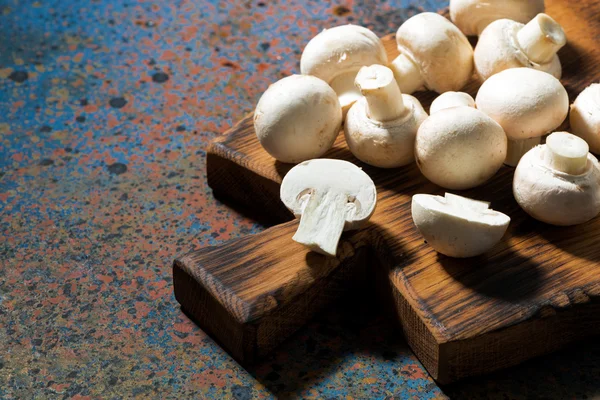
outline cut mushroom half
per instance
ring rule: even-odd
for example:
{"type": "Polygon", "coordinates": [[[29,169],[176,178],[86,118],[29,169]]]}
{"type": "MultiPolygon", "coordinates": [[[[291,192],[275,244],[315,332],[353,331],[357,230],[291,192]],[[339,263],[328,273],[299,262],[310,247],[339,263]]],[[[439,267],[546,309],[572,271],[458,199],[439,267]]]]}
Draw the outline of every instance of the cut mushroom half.
{"type": "Polygon", "coordinates": [[[344,113],[348,110],[353,103],[361,97],[360,91],[354,86],[354,80],[361,67],[376,64],[387,65],[388,61],[387,54],[381,40],[371,31],[365,27],[354,25],[344,25],[324,30],[309,41],[301,56],[300,68],[302,74],[315,76],[327,82],[336,92],[344,113]]]}
{"type": "Polygon", "coordinates": [[[557,53],[568,41],[562,28],[556,21],[546,14],[538,14],[538,15],[525,25],[508,19],[497,20],[489,25],[480,36],[474,52],[475,69],[482,82],[493,75],[510,68],[528,67],[548,73],[560,80],[562,69],[557,53]]]}
{"type": "Polygon", "coordinates": [[[328,159],[316,159],[304,162],[292,168],[284,178],[281,185],[280,196],[283,203],[300,221],[299,228],[292,239],[316,252],[326,255],[335,256],[342,231],[358,229],[366,223],[374,212],[376,204],[376,188],[374,183],[368,175],[357,166],[347,161],[328,159]]]}
{"type": "Polygon", "coordinates": [[[567,226],[585,223],[600,214],[600,165],[598,161],[589,151],[589,147],[583,139],[566,132],[556,132],[548,136],[545,145],[538,146],[528,152],[521,160],[515,171],[513,186],[513,193],[516,200],[522,209],[535,219],[552,225],[567,226]]]}
{"type": "Polygon", "coordinates": [[[412,218],[417,228],[425,239],[436,251],[449,257],[460,258],[474,257],[485,253],[494,247],[503,237],[510,223],[510,219],[507,215],[490,209],[488,203],[446,193],[445,197],[423,194],[413,195],[412,204],[412,218]]]}

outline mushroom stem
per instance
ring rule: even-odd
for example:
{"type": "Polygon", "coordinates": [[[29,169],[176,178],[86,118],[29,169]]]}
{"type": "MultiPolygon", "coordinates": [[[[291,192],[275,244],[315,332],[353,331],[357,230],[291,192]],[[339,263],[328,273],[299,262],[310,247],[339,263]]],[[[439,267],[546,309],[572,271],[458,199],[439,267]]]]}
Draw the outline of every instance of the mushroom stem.
{"type": "Polygon", "coordinates": [[[562,28],[556,21],[546,14],[541,13],[523,27],[517,34],[517,40],[521,48],[530,60],[536,63],[543,64],[549,62],[552,58],[566,43],[566,36],[562,28]]]}
{"type": "Polygon", "coordinates": [[[387,67],[379,65],[374,65],[367,67],[363,67],[356,76],[355,83],[366,100],[367,104],[367,114],[369,118],[380,122],[393,121],[403,116],[407,110],[404,104],[401,91],[397,84],[392,71],[387,67]]]}
{"type": "Polygon", "coordinates": [[[402,93],[411,94],[424,88],[425,82],[418,67],[409,57],[404,54],[400,54],[397,58],[392,61],[389,67],[393,72],[395,78],[402,93]]]}
{"type": "Polygon", "coordinates": [[[566,132],[556,132],[547,137],[544,155],[544,162],[553,169],[571,175],[579,175],[585,172],[587,165],[587,157],[589,150],[588,144],[582,139],[576,136],[566,132]]]}
{"type": "Polygon", "coordinates": [[[516,167],[523,156],[525,154],[530,150],[541,143],[541,137],[528,138],[530,139],[516,140],[508,139],[507,154],[504,164],[511,167],[516,167]]]}
{"type": "Polygon", "coordinates": [[[301,216],[299,226],[293,238],[293,240],[308,247],[313,251],[326,255],[335,256],[339,240],[341,236],[345,223],[346,210],[348,201],[347,195],[341,192],[329,191],[319,191],[313,189],[310,195],[307,203],[301,216]]]}

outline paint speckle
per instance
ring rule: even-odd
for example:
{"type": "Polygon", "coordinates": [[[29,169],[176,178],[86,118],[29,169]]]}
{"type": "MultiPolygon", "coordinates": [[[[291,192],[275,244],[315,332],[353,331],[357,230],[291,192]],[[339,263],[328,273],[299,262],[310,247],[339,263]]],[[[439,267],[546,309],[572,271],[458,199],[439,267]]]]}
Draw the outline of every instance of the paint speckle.
{"type": "Polygon", "coordinates": [[[109,104],[112,108],[114,108],[119,109],[123,107],[127,104],[127,100],[125,98],[121,97],[118,97],[110,99],[109,104]]]}
{"type": "Polygon", "coordinates": [[[265,52],[269,50],[270,46],[271,46],[270,43],[266,42],[264,42],[260,44],[260,48],[265,52]]]}
{"type": "Polygon", "coordinates": [[[112,174],[115,175],[119,175],[123,174],[128,171],[127,165],[126,165],[122,163],[115,163],[107,166],[108,171],[112,174]]]}
{"type": "Polygon", "coordinates": [[[346,16],[351,13],[351,10],[347,7],[343,5],[337,5],[339,6],[335,6],[333,10],[334,15],[341,17],[346,16]]]}
{"type": "Polygon", "coordinates": [[[39,128],[39,132],[46,133],[48,133],[52,131],[52,127],[51,127],[48,125],[43,125],[39,128]]]}
{"type": "Polygon", "coordinates": [[[84,116],[78,116],[75,118],[77,122],[82,123],[84,123],[86,121],[86,117],[84,116]]]}
{"type": "Polygon", "coordinates": [[[54,161],[52,159],[44,158],[45,159],[41,159],[39,163],[40,166],[49,166],[54,164],[54,161]]]}
{"type": "Polygon", "coordinates": [[[153,82],[158,83],[163,83],[169,80],[169,75],[163,72],[157,72],[153,74],[152,77],[153,82]]]}
{"type": "Polygon", "coordinates": [[[28,80],[29,76],[28,72],[23,70],[15,70],[7,77],[11,80],[18,83],[22,83],[28,80]]]}

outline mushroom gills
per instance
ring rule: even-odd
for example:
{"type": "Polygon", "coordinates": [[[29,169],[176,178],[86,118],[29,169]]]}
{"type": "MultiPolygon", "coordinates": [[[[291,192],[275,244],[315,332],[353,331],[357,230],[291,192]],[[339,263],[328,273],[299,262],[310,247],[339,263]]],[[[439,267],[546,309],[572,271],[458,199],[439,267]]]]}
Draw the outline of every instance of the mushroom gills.
{"type": "Polygon", "coordinates": [[[337,246],[344,228],[347,213],[349,208],[347,204],[353,204],[345,193],[341,192],[330,191],[312,190],[310,193],[301,217],[299,226],[293,238],[294,241],[304,245],[313,251],[326,255],[332,256],[336,255],[337,246]]]}

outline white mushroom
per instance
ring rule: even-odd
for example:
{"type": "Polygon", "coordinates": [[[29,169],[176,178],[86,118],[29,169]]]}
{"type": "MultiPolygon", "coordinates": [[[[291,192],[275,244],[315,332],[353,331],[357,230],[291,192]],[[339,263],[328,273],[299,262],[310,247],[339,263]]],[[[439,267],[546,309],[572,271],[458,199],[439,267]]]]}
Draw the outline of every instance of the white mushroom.
{"type": "Polygon", "coordinates": [[[254,114],[254,126],[256,134],[261,144],[268,153],[279,161],[287,163],[295,163],[321,156],[331,148],[341,128],[342,118],[342,111],[336,93],[324,81],[312,76],[294,75],[282,79],[269,87],[262,96],[259,101],[254,114]]]}
{"type": "Polygon", "coordinates": [[[510,68],[527,67],[546,72],[559,79],[563,73],[557,53],[568,41],[562,28],[556,21],[546,14],[539,14],[526,25],[507,19],[498,20],[490,24],[481,34],[474,52],[475,69],[480,78],[484,81],[494,74],[510,68]]]}
{"type": "Polygon", "coordinates": [[[400,54],[390,65],[402,92],[410,95],[415,91],[428,89],[440,93],[459,90],[466,85],[472,74],[473,68],[473,49],[465,35],[447,19],[437,13],[421,13],[410,18],[399,27],[396,36],[397,43],[400,54]]]}
{"type": "Polygon", "coordinates": [[[326,255],[335,256],[338,244],[342,231],[358,229],[366,223],[374,212],[376,204],[376,188],[370,177],[358,167],[347,161],[328,159],[317,159],[304,162],[291,169],[284,178],[281,185],[280,196],[283,203],[300,221],[299,227],[293,239],[314,251],[326,255]]]}
{"type": "Polygon", "coordinates": [[[600,154],[600,84],[592,84],[583,91],[577,98],[571,107],[570,119],[571,129],[574,134],[584,139],[589,145],[591,152],[600,154]]]}
{"type": "Polygon", "coordinates": [[[446,193],[445,197],[422,194],[415,195],[412,199],[412,216],[414,223],[427,242],[439,253],[456,258],[464,258],[478,256],[490,250],[502,239],[510,223],[510,218],[505,214],[489,209],[489,203],[474,200],[446,193]]]}
{"type": "Polygon", "coordinates": [[[493,76],[483,83],[476,97],[477,108],[485,113],[501,125],[509,139],[508,146],[508,154],[505,163],[510,166],[516,166],[519,160],[528,150],[541,142],[541,137],[559,127],[567,116],[569,107],[568,94],[560,81],[549,74],[529,68],[513,68],[501,72],[493,76]]]}
{"type": "Polygon", "coordinates": [[[347,114],[344,129],[346,141],[351,151],[357,158],[366,163],[380,168],[393,168],[406,165],[414,161],[414,144],[417,131],[422,122],[428,117],[426,113],[418,100],[412,96],[402,94],[390,69],[380,65],[375,65],[368,67],[363,67],[358,74],[355,82],[364,97],[355,103],[347,114]]]}
{"type": "Polygon", "coordinates": [[[388,61],[387,54],[381,40],[369,29],[355,25],[344,25],[324,30],[309,41],[302,54],[300,67],[302,74],[313,75],[327,82],[337,93],[344,112],[346,112],[353,103],[361,97],[360,93],[354,84],[355,77],[361,67],[376,64],[387,65],[388,61]]]}
{"type": "Polygon", "coordinates": [[[561,226],[567,226],[579,224],[589,221],[600,213],[600,165],[597,159],[590,153],[587,143],[582,139],[566,132],[556,132],[547,137],[546,145],[537,146],[524,155],[515,171],[513,186],[513,193],[516,200],[523,210],[536,219],[549,224],[561,226]]]}
{"type": "Polygon", "coordinates": [[[464,95],[450,95],[458,101],[457,107],[443,99],[439,102],[446,103],[445,107],[435,112],[423,122],[418,131],[415,144],[415,154],[417,164],[424,176],[434,183],[442,187],[455,190],[462,190],[479,186],[488,180],[499,170],[506,156],[507,144],[507,138],[500,125],[482,112],[469,106],[462,105],[465,103],[472,104],[464,95]]]}
{"type": "Polygon", "coordinates": [[[487,26],[494,21],[500,19],[508,19],[523,23],[527,23],[536,15],[545,11],[544,0],[450,0],[450,16],[453,23],[466,35],[471,36],[480,35],[487,26]]]}
{"type": "Polygon", "coordinates": [[[437,97],[431,104],[430,109],[430,114],[433,114],[444,109],[460,106],[465,106],[475,108],[475,102],[473,98],[468,94],[463,92],[447,92],[437,97]]]}

